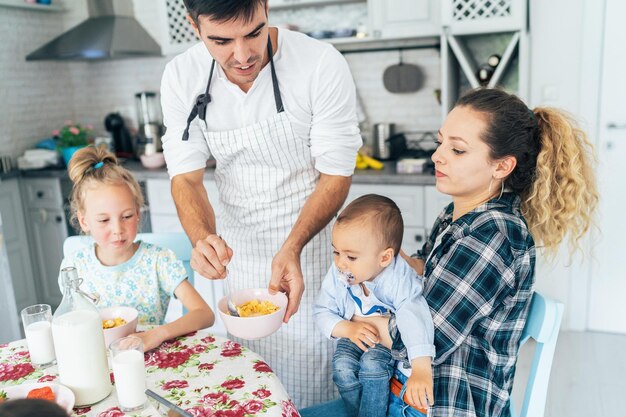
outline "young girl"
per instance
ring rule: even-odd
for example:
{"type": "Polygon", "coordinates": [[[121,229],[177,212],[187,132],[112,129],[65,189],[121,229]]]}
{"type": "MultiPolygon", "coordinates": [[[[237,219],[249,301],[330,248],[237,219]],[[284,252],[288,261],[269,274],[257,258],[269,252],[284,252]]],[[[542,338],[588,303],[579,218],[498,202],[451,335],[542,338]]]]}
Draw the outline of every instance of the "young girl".
{"type": "Polygon", "coordinates": [[[102,148],[87,147],[76,152],[70,162],[68,170],[70,178],[74,184],[71,199],[72,224],[93,237],[95,244],[64,258],[61,267],[76,266],[79,277],[84,279],[82,290],[100,295],[99,306],[127,305],[136,308],[139,313],[139,325],[160,325],[135,335],[142,339],[146,351],[157,347],[164,341],[193,331],[211,326],[214,322],[214,313],[199,294],[188,281],[185,268],[171,250],[135,240],[140,222],[140,210],[144,202],[139,185],[130,172],[118,164],[115,156],[102,148]],[[172,294],[189,310],[187,314],[175,321],[161,326],[172,294]]]}

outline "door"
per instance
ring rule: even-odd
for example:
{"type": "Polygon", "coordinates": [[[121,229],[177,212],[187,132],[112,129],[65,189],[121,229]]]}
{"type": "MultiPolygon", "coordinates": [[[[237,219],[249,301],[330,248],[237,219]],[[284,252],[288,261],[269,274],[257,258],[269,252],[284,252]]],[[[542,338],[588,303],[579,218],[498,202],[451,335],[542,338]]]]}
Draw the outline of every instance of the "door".
{"type": "Polygon", "coordinates": [[[626,34],[626,26],[623,21],[626,11],[626,2],[619,0],[606,0],[605,25],[600,107],[598,152],[598,180],[600,199],[598,222],[599,232],[594,240],[594,259],[591,277],[588,327],[592,330],[626,333],[624,298],[626,291],[626,270],[624,266],[624,240],[626,236],[626,221],[624,217],[624,207],[626,207],[626,194],[623,189],[626,182],[626,166],[623,161],[626,156],[626,114],[624,102],[626,95],[626,80],[624,76],[626,61],[623,44],[626,34]]]}

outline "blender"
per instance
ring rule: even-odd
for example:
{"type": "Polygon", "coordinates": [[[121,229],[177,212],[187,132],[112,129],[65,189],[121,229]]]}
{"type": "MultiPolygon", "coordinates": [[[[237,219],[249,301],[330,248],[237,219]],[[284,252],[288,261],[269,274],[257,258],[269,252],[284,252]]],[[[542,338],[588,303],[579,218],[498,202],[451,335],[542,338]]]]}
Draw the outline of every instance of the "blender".
{"type": "Polygon", "coordinates": [[[135,94],[139,132],[136,151],[138,157],[143,154],[150,155],[162,151],[162,147],[161,138],[163,133],[162,116],[160,105],[156,92],[144,91],[135,94]]]}

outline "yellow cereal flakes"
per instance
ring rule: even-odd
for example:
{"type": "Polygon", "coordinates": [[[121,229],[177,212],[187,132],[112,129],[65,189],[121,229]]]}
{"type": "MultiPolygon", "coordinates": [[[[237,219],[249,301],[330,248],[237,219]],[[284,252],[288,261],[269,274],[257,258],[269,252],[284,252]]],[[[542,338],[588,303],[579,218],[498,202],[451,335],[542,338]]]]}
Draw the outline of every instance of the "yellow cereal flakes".
{"type": "Polygon", "coordinates": [[[254,299],[238,306],[237,307],[237,311],[241,317],[252,317],[265,315],[270,314],[274,312],[279,310],[279,307],[271,302],[266,300],[262,301],[260,300],[254,299]]]}
{"type": "Polygon", "coordinates": [[[126,320],[123,319],[119,317],[116,317],[112,319],[106,319],[102,321],[102,328],[104,329],[108,329],[121,326],[127,323],[126,320]]]}

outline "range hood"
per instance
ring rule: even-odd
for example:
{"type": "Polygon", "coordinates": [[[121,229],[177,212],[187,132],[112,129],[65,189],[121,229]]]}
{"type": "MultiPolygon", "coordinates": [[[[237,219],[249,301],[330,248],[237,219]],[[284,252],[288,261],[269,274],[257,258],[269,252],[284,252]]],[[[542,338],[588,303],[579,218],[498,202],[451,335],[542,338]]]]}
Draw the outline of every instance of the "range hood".
{"type": "Polygon", "coordinates": [[[87,0],[89,18],[26,56],[26,61],[43,60],[94,60],[117,59],[135,57],[162,56],[161,49],[159,45],[138,22],[134,17],[132,0],[87,0]]]}

